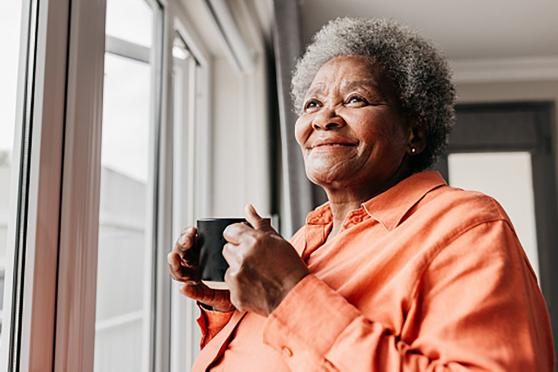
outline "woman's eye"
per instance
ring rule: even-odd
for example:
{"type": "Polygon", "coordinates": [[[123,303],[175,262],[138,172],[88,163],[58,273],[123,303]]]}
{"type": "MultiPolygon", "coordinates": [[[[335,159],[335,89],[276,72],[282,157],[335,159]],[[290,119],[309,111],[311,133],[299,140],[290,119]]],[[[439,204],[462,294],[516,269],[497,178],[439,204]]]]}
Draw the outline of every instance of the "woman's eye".
{"type": "Polygon", "coordinates": [[[351,96],[346,100],[346,104],[356,105],[357,104],[364,104],[368,102],[362,97],[360,96],[351,96]]]}
{"type": "Polygon", "coordinates": [[[319,107],[319,103],[317,100],[311,99],[313,100],[309,100],[304,106],[304,111],[312,111],[317,108],[319,107]]]}

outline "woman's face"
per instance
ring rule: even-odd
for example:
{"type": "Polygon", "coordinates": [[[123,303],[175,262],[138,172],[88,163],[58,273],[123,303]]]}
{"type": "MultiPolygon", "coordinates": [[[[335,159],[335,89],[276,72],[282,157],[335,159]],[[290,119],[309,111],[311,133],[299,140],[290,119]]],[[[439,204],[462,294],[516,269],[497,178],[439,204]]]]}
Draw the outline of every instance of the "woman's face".
{"type": "Polygon", "coordinates": [[[399,112],[389,84],[381,77],[380,69],[372,65],[368,58],[361,56],[344,56],[334,58],[323,65],[315,76],[304,101],[303,112],[297,120],[295,131],[296,138],[302,150],[307,175],[315,183],[327,189],[345,189],[349,192],[359,188],[368,188],[371,192],[382,189],[398,171],[408,149],[409,131],[402,116],[399,112]]]}

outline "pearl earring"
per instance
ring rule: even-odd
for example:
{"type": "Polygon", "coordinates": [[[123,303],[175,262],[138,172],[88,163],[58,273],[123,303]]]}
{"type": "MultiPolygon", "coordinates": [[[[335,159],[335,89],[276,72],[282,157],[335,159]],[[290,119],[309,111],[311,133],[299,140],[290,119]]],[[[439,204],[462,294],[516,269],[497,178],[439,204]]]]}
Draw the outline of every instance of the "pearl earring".
{"type": "Polygon", "coordinates": [[[410,149],[412,154],[415,154],[416,152],[416,148],[415,147],[411,147],[410,149]]]}

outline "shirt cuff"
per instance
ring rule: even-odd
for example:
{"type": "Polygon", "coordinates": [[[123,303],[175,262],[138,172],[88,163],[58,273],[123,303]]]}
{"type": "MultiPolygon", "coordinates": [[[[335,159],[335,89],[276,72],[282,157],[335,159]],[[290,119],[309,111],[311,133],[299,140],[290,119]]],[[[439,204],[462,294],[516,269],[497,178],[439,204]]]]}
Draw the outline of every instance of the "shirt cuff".
{"type": "Polygon", "coordinates": [[[325,356],[335,342],[338,337],[349,324],[361,315],[360,311],[324,282],[310,273],[300,281],[287,295],[279,305],[269,316],[264,327],[263,338],[265,343],[277,350],[282,351],[287,350],[296,355],[297,350],[304,352],[311,350],[318,356],[325,356]]]}
{"type": "Polygon", "coordinates": [[[198,304],[200,311],[200,315],[197,320],[199,326],[202,334],[200,342],[200,348],[202,348],[223,328],[224,328],[234,313],[234,311],[225,312],[221,312],[209,310],[203,307],[198,304]]]}

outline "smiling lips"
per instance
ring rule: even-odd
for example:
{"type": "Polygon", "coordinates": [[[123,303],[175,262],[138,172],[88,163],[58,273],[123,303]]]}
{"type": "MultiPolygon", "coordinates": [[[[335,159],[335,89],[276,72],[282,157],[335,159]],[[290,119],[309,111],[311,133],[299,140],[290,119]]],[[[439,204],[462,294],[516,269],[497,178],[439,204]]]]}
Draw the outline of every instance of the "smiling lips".
{"type": "Polygon", "coordinates": [[[354,141],[350,140],[346,138],[338,137],[334,137],[332,138],[328,138],[318,139],[312,142],[308,148],[310,149],[321,148],[332,148],[353,147],[358,144],[354,141]]]}

